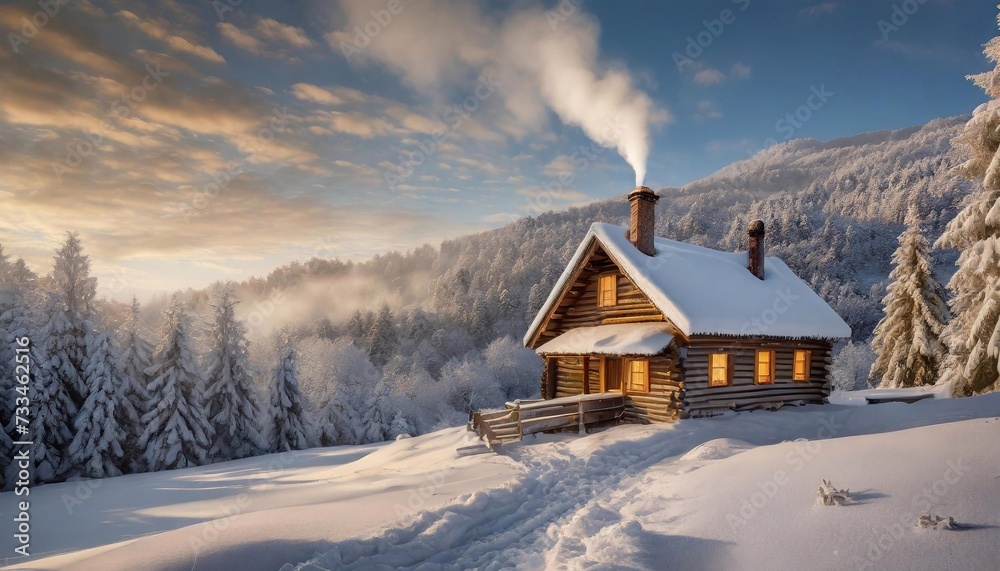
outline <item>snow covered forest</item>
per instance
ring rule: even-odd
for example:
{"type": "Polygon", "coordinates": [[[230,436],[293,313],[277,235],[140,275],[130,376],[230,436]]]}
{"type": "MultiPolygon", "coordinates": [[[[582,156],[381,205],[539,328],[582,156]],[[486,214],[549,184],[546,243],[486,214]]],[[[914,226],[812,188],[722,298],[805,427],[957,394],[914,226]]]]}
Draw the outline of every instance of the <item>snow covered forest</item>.
{"type": "MultiPolygon", "coordinates": [[[[75,476],[102,477],[137,471],[170,469],[311,446],[365,443],[462,424],[470,411],[537,394],[542,363],[519,340],[591,222],[625,223],[628,203],[618,198],[584,207],[521,219],[502,228],[355,263],[318,257],[276,269],[267,276],[159,297],[143,308],[97,297],[98,286],[79,238],[69,234],[47,276],[8,255],[0,255],[0,323],[9,353],[19,337],[30,337],[34,378],[32,401],[37,405],[35,471],[39,481],[57,481],[75,476]]],[[[965,155],[951,143],[966,130],[966,116],[897,131],[870,133],[828,142],[797,140],[775,146],[683,188],[663,188],[657,214],[657,235],[724,250],[741,249],[748,221],[758,217],[766,221],[768,254],[780,257],[823,296],[853,328],[854,340],[842,347],[834,363],[834,382],[842,389],[934,382],[941,359],[948,311],[943,288],[955,270],[961,240],[954,236],[932,249],[963,206],[985,200],[981,186],[955,172],[965,155]],[[905,347],[897,339],[891,319],[877,328],[884,315],[883,302],[901,316],[917,313],[927,318],[905,347]],[[900,373],[900,357],[884,357],[920,345],[922,358],[900,373]]],[[[0,363],[13,368],[14,354],[4,354],[0,363]]],[[[11,447],[6,433],[0,447],[11,447]]]]}

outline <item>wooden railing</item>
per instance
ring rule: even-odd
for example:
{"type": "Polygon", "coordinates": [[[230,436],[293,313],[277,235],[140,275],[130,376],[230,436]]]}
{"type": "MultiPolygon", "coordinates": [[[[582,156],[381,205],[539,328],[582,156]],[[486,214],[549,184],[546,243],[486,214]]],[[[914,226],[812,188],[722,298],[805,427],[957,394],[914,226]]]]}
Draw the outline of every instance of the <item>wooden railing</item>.
{"type": "Polygon", "coordinates": [[[494,412],[474,412],[470,418],[469,429],[477,433],[491,450],[506,442],[522,440],[523,435],[556,430],[577,428],[581,433],[585,433],[588,426],[621,418],[625,411],[624,395],[614,393],[582,395],[549,400],[507,403],[506,410],[494,412]]]}

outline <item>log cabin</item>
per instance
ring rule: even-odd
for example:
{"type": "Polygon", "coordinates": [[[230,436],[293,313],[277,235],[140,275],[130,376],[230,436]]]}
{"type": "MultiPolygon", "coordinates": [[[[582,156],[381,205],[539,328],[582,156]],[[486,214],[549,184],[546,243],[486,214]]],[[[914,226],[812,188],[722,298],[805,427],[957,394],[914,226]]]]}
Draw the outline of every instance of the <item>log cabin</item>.
{"type": "Polygon", "coordinates": [[[728,410],[775,409],[786,404],[825,403],[830,391],[831,344],[851,336],[851,329],[835,311],[779,259],[765,256],[765,230],[763,222],[755,219],[748,228],[748,252],[723,252],[654,236],[656,193],[642,185],[628,195],[631,211],[629,228],[600,223],[593,224],[527,332],[523,342],[546,360],[540,389],[543,399],[602,393],[624,394],[625,418],[637,421],[669,421],[681,418],[711,416],[728,410]]]}

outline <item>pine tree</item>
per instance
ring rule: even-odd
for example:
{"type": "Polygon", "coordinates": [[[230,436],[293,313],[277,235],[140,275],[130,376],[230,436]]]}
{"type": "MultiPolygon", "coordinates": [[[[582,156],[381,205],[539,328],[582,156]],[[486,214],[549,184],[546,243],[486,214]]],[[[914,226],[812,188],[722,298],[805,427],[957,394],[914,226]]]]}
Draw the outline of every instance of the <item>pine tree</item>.
{"type": "Polygon", "coordinates": [[[393,354],[398,339],[391,311],[388,304],[383,303],[366,338],[366,347],[372,363],[378,367],[384,366],[393,354]]]}
{"type": "Polygon", "coordinates": [[[968,150],[971,158],[957,170],[971,179],[983,179],[983,189],[948,225],[937,246],[960,249],[958,268],[948,285],[954,296],[951,303],[953,318],[944,336],[951,349],[942,374],[942,382],[950,385],[952,393],[957,396],[978,394],[1000,389],[1000,152],[1000,36],[985,44],[984,54],[995,64],[994,70],[968,77],[993,99],[978,107],[962,133],[953,143],[968,150]]]}
{"type": "Polygon", "coordinates": [[[144,430],[138,443],[145,450],[145,461],[150,471],[184,468],[204,463],[211,436],[211,428],[204,409],[204,380],[191,345],[189,320],[179,294],[175,294],[165,313],[166,331],[165,338],[154,359],[154,364],[147,372],[152,378],[148,388],[151,400],[142,419],[144,430]]]}
{"type": "MultiPolygon", "coordinates": [[[[35,326],[32,312],[26,307],[21,307],[11,319],[12,324],[8,332],[8,339],[13,340],[23,336],[30,339],[29,351],[30,359],[30,381],[29,394],[32,410],[29,434],[25,435],[32,443],[30,450],[34,483],[47,483],[61,480],[65,475],[68,464],[65,452],[73,436],[72,424],[78,410],[65,387],[57,377],[46,355],[46,349],[50,344],[46,334],[48,327],[42,329],[35,326]]],[[[56,296],[49,294],[40,303],[43,307],[42,312],[48,314],[58,313],[56,308],[61,308],[61,302],[56,296]]],[[[13,433],[15,418],[11,418],[7,428],[13,433]]],[[[12,481],[12,474],[8,473],[8,481],[12,481]]]]}
{"type": "Polygon", "coordinates": [[[303,405],[303,397],[298,384],[298,372],[296,366],[296,353],[292,344],[286,339],[278,350],[279,360],[270,389],[270,415],[271,419],[270,452],[281,452],[309,448],[311,430],[308,413],[303,405]]]}
{"type": "Polygon", "coordinates": [[[356,414],[344,388],[335,388],[327,401],[316,411],[314,421],[318,428],[318,441],[321,446],[352,445],[359,443],[359,438],[355,430],[356,420],[356,414]]]}
{"type": "Polygon", "coordinates": [[[389,436],[394,439],[399,437],[401,435],[411,435],[416,431],[412,425],[405,417],[401,411],[397,410],[395,413],[389,426],[389,436]]]}
{"type": "Polygon", "coordinates": [[[140,419],[133,404],[122,390],[124,382],[119,361],[110,333],[95,335],[90,348],[86,373],[88,396],[75,421],[76,434],[68,450],[70,460],[76,472],[83,477],[100,478],[119,476],[130,469],[130,462],[124,450],[127,426],[139,426],[140,419]]]}
{"type": "Polygon", "coordinates": [[[208,356],[206,401],[213,434],[208,457],[213,461],[219,461],[244,458],[262,454],[268,447],[262,442],[257,422],[261,412],[256,397],[248,355],[248,342],[245,335],[245,325],[235,317],[235,306],[237,301],[229,285],[223,287],[216,293],[214,326],[211,335],[212,348],[208,356]]]}
{"type": "Polygon", "coordinates": [[[933,384],[938,380],[939,368],[947,351],[940,337],[950,317],[944,289],[934,278],[929,246],[920,229],[915,216],[911,214],[909,227],[899,236],[899,246],[893,257],[894,268],[889,276],[892,281],[883,302],[885,315],[876,327],[872,347],[877,356],[870,375],[881,380],[880,386],[884,388],[908,387],[933,384]]]}
{"type": "MultiPolygon", "coordinates": [[[[120,368],[122,398],[128,401],[140,419],[148,412],[147,407],[151,401],[148,391],[149,378],[146,372],[152,365],[153,346],[142,337],[139,321],[142,309],[134,297],[128,320],[122,328],[120,338],[120,368]]],[[[137,420],[136,422],[126,422],[121,424],[125,437],[122,445],[129,464],[127,469],[132,472],[140,472],[145,470],[143,452],[138,443],[143,431],[142,423],[137,420]]]]}
{"type": "Polygon", "coordinates": [[[362,433],[359,443],[373,443],[385,440],[388,430],[388,422],[385,409],[388,393],[388,388],[384,381],[380,381],[374,388],[366,400],[361,419],[362,433]]]}
{"type": "Polygon", "coordinates": [[[64,386],[79,409],[86,397],[86,384],[83,377],[83,372],[86,366],[86,350],[89,342],[91,305],[96,294],[96,278],[90,277],[90,258],[83,254],[82,245],[76,233],[67,233],[67,239],[56,253],[52,275],[52,283],[62,302],[58,329],[49,332],[52,345],[46,349],[51,360],[58,363],[54,370],[57,377],[64,386]]]}

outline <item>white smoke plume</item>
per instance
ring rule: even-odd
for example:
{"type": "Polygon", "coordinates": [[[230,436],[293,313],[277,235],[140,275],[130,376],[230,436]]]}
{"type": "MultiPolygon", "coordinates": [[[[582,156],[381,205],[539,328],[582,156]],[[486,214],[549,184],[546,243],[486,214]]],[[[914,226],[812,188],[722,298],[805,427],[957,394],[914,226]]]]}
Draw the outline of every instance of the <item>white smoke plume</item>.
{"type": "Polygon", "coordinates": [[[548,12],[535,8],[525,8],[500,16],[484,13],[478,3],[449,0],[427,0],[417,3],[402,2],[403,10],[387,18],[373,10],[373,3],[365,0],[341,0],[338,30],[325,36],[332,47],[343,51],[352,63],[377,61],[400,75],[413,87],[439,100],[448,89],[459,90],[483,74],[494,73],[509,116],[503,119],[507,133],[524,134],[544,129],[549,109],[564,123],[580,127],[589,138],[603,146],[615,149],[635,169],[637,186],[644,182],[650,145],[650,127],[669,120],[671,115],[636,87],[629,70],[600,61],[598,24],[575,3],[563,2],[572,8],[567,12],[562,5],[548,12]],[[366,28],[379,34],[364,34],[366,28]]]}

